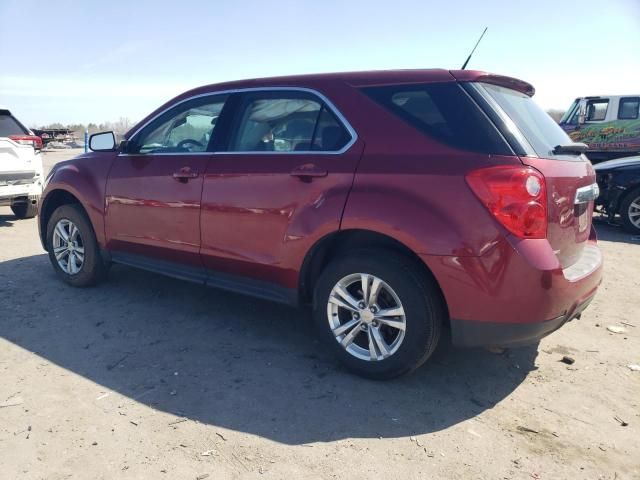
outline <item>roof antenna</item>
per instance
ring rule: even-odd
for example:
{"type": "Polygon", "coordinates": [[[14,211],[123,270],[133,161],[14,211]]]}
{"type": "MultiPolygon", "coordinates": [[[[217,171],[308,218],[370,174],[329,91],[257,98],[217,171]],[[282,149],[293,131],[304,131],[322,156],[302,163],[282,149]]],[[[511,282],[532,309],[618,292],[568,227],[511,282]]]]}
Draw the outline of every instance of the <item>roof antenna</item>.
{"type": "Polygon", "coordinates": [[[468,57],[464,63],[461,69],[461,70],[465,70],[466,67],[470,60],[478,45],[487,31],[488,27],[485,27],[485,28],[468,57]]]}

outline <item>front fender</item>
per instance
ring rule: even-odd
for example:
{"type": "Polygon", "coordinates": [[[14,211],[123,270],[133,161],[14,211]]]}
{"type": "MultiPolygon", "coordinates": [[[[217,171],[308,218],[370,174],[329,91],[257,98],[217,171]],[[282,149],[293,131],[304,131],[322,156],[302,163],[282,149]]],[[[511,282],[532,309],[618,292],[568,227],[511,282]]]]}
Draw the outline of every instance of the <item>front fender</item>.
{"type": "MultiPolygon", "coordinates": [[[[99,246],[104,249],[105,243],[104,213],[105,209],[104,203],[106,184],[108,174],[115,156],[112,152],[96,152],[80,156],[55,166],[43,192],[39,208],[39,224],[41,240],[45,245],[46,225],[49,216],[58,205],[62,198],[68,199],[70,194],[83,206],[93,227],[99,246]]],[[[61,203],[67,203],[66,199],[61,203]]]]}

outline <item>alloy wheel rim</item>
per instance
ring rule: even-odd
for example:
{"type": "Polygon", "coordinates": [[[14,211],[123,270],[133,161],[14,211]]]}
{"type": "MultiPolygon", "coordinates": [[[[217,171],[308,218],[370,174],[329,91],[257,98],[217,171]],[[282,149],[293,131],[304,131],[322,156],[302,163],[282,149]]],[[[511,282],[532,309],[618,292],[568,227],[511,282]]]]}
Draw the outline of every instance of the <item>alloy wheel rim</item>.
{"type": "Polygon", "coordinates": [[[53,252],[59,267],[64,272],[69,275],[75,275],[79,273],[84,265],[85,255],[84,245],[80,231],[74,223],[67,219],[60,219],[55,226],[53,234],[53,252]]]}
{"type": "Polygon", "coordinates": [[[327,304],[327,315],[330,328],[337,342],[351,355],[361,360],[370,361],[382,361],[396,353],[404,340],[406,332],[406,317],[402,302],[391,286],[376,276],[364,273],[355,273],[346,276],[337,282],[331,291],[327,304]]]}
{"type": "Polygon", "coordinates": [[[630,221],[636,228],[640,228],[640,196],[633,200],[629,206],[627,213],[630,221]]]}

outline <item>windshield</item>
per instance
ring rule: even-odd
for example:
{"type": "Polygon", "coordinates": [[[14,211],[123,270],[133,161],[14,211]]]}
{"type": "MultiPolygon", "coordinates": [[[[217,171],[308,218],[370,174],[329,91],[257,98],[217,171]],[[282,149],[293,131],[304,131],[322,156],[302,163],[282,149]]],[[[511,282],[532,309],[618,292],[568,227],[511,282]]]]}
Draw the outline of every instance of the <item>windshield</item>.
{"type": "Polygon", "coordinates": [[[492,97],[518,128],[539,157],[548,158],[553,158],[553,150],[555,146],[573,143],[561,127],[540,107],[527,95],[514,90],[490,84],[480,83],[480,87],[492,97]]]}
{"type": "Polygon", "coordinates": [[[562,117],[560,121],[560,124],[568,123],[578,105],[579,101],[579,99],[575,99],[569,108],[562,117]]]}

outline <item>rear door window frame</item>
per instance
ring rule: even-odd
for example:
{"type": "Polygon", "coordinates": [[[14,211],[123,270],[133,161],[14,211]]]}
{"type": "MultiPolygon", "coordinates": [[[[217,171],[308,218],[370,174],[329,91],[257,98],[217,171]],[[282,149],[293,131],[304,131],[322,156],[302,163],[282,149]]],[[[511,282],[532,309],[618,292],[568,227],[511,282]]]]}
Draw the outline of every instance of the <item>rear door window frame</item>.
{"type": "Polygon", "coordinates": [[[235,155],[339,155],[348,151],[358,139],[357,133],[345,117],[326,97],[315,90],[302,87],[255,87],[257,88],[241,89],[236,91],[233,118],[227,119],[229,131],[227,132],[225,148],[215,153],[235,155]],[[341,128],[351,137],[339,150],[314,150],[313,146],[308,150],[278,151],[246,150],[234,151],[229,148],[238,133],[243,114],[249,103],[257,99],[283,98],[283,95],[292,98],[308,99],[314,101],[320,105],[314,128],[314,138],[316,133],[317,124],[323,111],[327,111],[341,128]]]}

